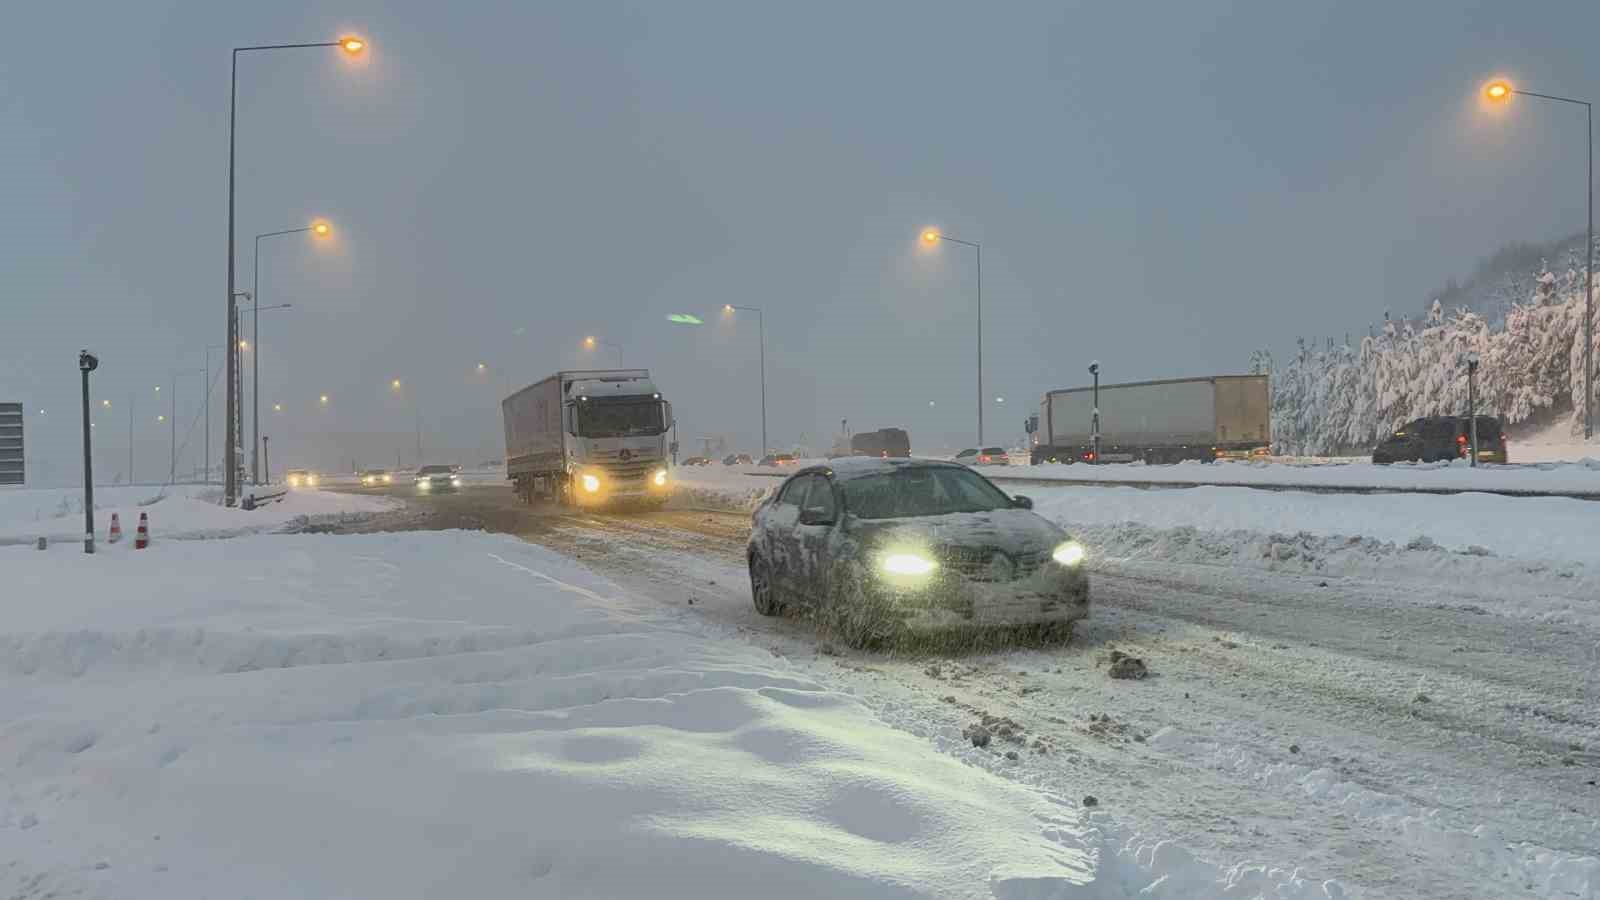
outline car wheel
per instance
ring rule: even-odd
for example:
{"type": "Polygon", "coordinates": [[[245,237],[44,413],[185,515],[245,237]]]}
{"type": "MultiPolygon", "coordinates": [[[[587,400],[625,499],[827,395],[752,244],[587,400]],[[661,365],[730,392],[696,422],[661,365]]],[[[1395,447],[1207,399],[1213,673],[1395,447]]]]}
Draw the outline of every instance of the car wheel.
{"type": "Polygon", "coordinates": [[[778,616],[783,610],[783,605],[778,599],[772,579],[770,566],[759,555],[751,554],[748,561],[753,603],[758,613],[764,616],[778,616]]]}

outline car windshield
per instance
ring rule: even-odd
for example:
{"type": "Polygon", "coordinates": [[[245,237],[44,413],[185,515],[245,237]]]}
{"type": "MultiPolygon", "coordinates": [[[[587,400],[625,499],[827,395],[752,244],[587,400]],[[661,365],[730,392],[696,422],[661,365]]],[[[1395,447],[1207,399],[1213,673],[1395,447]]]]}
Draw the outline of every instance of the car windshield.
{"type": "Polygon", "coordinates": [[[888,472],[848,480],[843,483],[846,509],[853,515],[867,519],[906,518],[1009,508],[1013,505],[1006,495],[978,475],[965,469],[936,467],[907,467],[888,472]]]}
{"type": "Polygon", "coordinates": [[[426,475],[451,473],[452,467],[445,465],[429,465],[421,468],[417,474],[426,475]]]}
{"type": "Polygon", "coordinates": [[[997,456],[1006,454],[1006,450],[1004,448],[994,447],[985,448],[981,451],[983,455],[997,456]]]}
{"type": "Polygon", "coordinates": [[[654,400],[635,401],[596,401],[581,405],[578,416],[580,435],[586,437],[612,437],[646,435],[656,435],[663,432],[661,403],[654,400]]]}

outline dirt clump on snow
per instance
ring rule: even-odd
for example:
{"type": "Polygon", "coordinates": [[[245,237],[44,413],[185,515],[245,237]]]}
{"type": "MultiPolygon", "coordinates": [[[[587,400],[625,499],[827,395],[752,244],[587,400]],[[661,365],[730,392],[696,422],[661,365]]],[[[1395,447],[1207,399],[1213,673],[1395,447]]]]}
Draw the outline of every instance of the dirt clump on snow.
{"type": "Polygon", "coordinates": [[[988,729],[980,724],[975,724],[963,729],[963,737],[969,740],[974,747],[982,748],[988,746],[991,741],[992,736],[988,729]]]}
{"type": "Polygon", "coordinates": [[[1126,722],[1115,721],[1108,713],[1090,713],[1088,725],[1079,727],[1079,731],[1099,740],[1112,743],[1144,742],[1148,736],[1126,722]]]}
{"type": "Polygon", "coordinates": [[[1143,679],[1149,675],[1149,670],[1142,658],[1126,654],[1118,650],[1111,650],[1110,655],[1110,667],[1108,671],[1109,676],[1114,679],[1132,680],[1143,679]]]}

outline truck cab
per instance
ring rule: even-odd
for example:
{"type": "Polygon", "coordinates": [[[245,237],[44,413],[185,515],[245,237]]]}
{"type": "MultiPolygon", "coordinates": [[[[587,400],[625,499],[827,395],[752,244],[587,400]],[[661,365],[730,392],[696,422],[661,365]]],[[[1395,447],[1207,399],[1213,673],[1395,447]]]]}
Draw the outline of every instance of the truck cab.
{"type": "Polygon", "coordinates": [[[569,440],[566,469],[570,479],[571,499],[579,503],[632,499],[665,501],[669,487],[667,432],[672,426],[671,408],[650,379],[581,379],[567,383],[563,405],[563,429],[569,440]]]}

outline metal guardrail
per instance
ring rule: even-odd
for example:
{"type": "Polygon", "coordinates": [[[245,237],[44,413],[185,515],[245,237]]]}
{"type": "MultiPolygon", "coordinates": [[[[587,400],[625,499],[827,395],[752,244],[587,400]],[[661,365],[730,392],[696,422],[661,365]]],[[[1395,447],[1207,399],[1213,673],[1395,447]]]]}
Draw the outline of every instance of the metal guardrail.
{"type": "MultiPolygon", "coordinates": [[[[1188,482],[1138,479],[1042,478],[1023,475],[996,474],[984,470],[983,475],[998,483],[1042,487],[1131,487],[1141,489],[1183,489],[1201,487],[1232,487],[1281,492],[1287,491],[1332,494],[1416,494],[1441,496],[1471,493],[1481,493],[1518,498],[1553,497],[1600,501],[1600,491],[1562,491],[1485,486],[1455,487],[1361,485],[1336,485],[1312,483],[1270,483],[1217,480],[1188,482]]],[[[792,472],[745,472],[744,474],[765,477],[787,477],[792,472]]]]}
{"type": "Polygon", "coordinates": [[[275,486],[265,485],[254,488],[243,494],[240,500],[240,506],[246,510],[252,510],[262,505],[282,500],[288,493],[287,486],[279,485],[275,486]]]}

